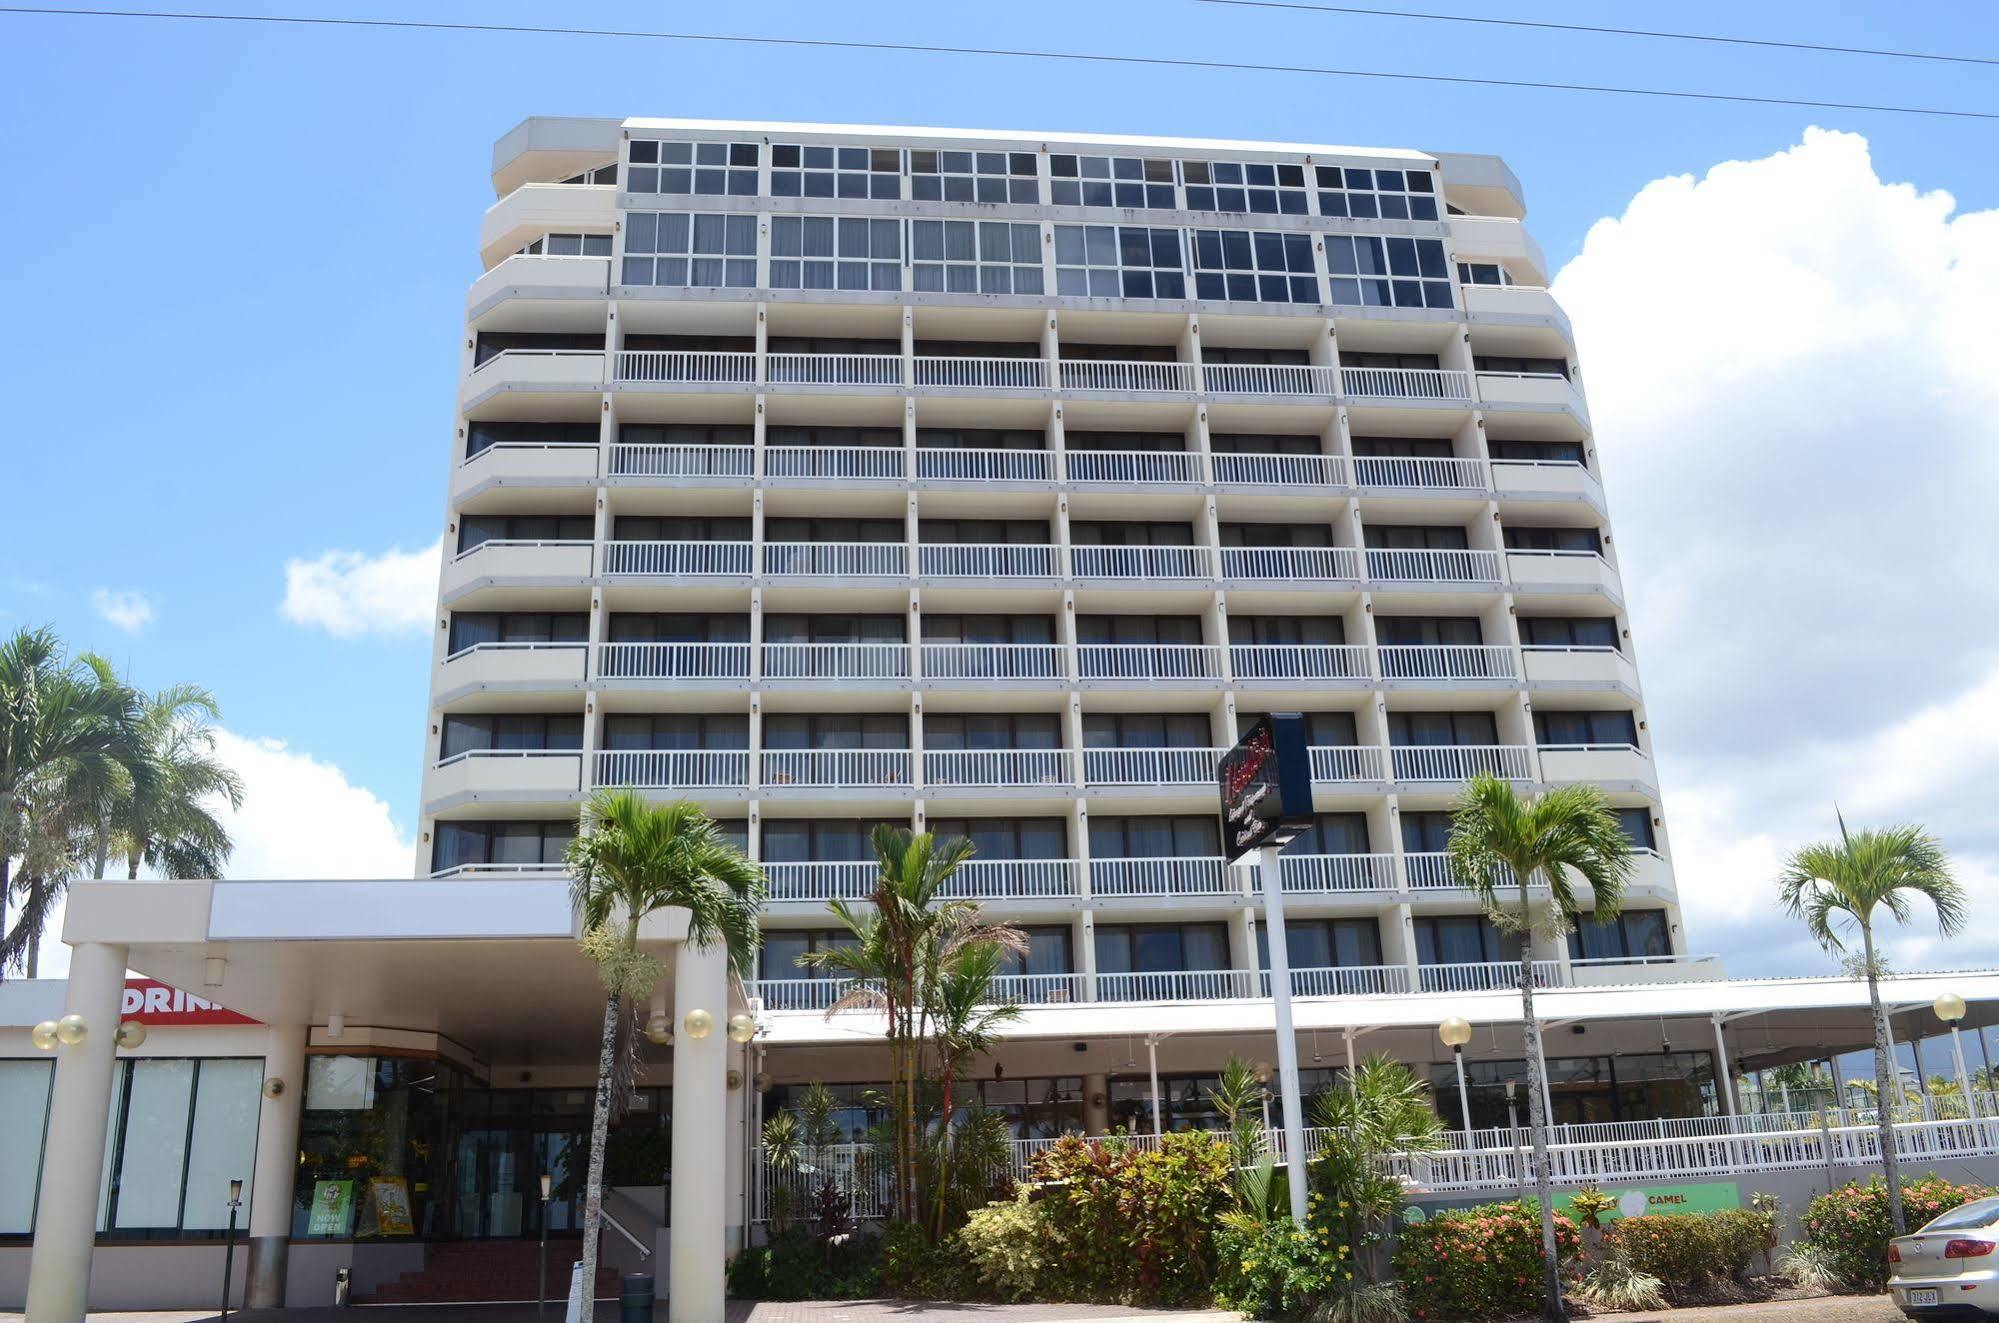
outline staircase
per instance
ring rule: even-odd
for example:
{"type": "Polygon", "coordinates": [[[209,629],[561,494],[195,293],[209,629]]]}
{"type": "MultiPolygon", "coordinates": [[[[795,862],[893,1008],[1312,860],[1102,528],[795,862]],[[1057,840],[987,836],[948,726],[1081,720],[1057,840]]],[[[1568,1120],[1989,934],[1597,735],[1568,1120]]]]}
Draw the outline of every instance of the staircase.
{"type": "MultiPolygon", "coordinates": [[[[536,1299],[539,1245],[538,1241],[505,1239],[440,1243],[427,1247],[424,1267],[379,1285],[370,1295],[356,1298],[356,1303],[373,1305],[519,1301],[536,1299]]],[[[567,1298],[572,1263],[581,1255],[580,1237],[550,1238],[547,1253],[549,1299],[559,1302],[567,1298]]],[[[598,1299],[616,1298],[620,1287],[616,1271],[599,1266],[595,1294],[598,1299]]]]}

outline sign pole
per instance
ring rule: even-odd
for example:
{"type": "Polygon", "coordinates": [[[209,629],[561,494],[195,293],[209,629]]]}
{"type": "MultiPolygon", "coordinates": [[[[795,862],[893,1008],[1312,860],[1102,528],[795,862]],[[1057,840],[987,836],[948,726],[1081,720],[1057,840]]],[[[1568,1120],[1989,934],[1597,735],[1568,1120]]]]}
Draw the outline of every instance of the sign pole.
{"type": "Polygon", "coordinates": [[[1288,1173],[1287,1182],[1291,1217],[1301,1229],[1307,1222],[1307,1177],[1299,1070],[1291,1000],[1292,993],[1281,882],[1281,845],[1264,845],[1257,852],[1264,903],[1271,986],[1275,1018],[1279,1078],[1288,1173]]]}

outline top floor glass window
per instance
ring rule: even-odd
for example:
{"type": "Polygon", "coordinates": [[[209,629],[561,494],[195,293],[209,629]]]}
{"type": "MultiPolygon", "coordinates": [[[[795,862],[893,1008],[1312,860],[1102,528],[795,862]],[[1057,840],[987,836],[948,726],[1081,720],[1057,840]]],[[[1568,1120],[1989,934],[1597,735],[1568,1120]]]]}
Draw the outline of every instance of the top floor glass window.
{"type": "Polygon", "coordinates": [[[901,199],[901,153],[899,149],[825,145],[772,144],[770,191],[773,197],[901,199]]]}
{"type": "Polygon", "coordinates": [[[755,215],[671,212],[657,213],[632,211],[628,215],[621,283],[630,286],[668,286],[710,288],[752,288],[756,282],[756,219],[755,215]]]}
{"type": "Polygon", "coordinates": [[[1067,154],[1050,155],[1051,201],[1056,205],[1132,208],[1171,209],[1176,206],[1173,162],[1169,159],[1067,154]]]}
{"type": "Polygon", "coordinates": [[[993,203],[1038,204],[1040,200],[1036,153],[1022,152],[911,149],[909,156],[912,199],[920,200],[993,203]]]}
{"type": "Polygon", "coordinates": [[[899,221],[849,217],[775,216],[771,221],[770,286],[776,289],[900,290],[901,286],[901,226],[899,221]]]}
{"type": "Polygon", "coordinates": [[[1198,298],[1244,302],[1317,303],[1322,299],[1309,234],[1299,233],[1197,229],[1192,232],[1195,288],[1198,298]]]}
{"type": "Polygon", "coordinates": [[[1039,295],[1044,292],[1039,225],[1032,223],[997,221],[914,219],[909,223],[913,288],[918,291],[933,292],[1039,295]]]}
{"type": "Polygon", "coordinates": [[[750,142],[692,142],[636,139],[629,141],[626,192],[673,195],[756,196],[758,189],[758,144],[750,142]]]}
{"type": "Polygon", "coordinates": [[[1315,170],[1320,215],[1358,219],[1438,220],[1439,214],[1433,175],[1428,170],[1318,166],[1315,170]]]}
{"type": "Polygon", "coordinates": [[[1189,210],[1266,214],[1310,214],[1303,165],[1293,163],[1182,160],[1181,171],[1186,188],[1186,205],[1189,210]]]}
{"type": "Polygon", "coordinates": [[[614,185],[617,181],[617,164],[613,162],[576,174],[558,182],[564,185],[614,185]]]}
{"type": "Polygon", "coordinates": [[[1327,235],[1324,242],[1334,305],[1453,308],[1452,286],[1442,244],[1440,240],[1344,235],[1327,235]]]}
{"type": "Polygon", "coordinates": [[[1058,294],[1098,297],[1185,299],[1186,287],[1179,229],[1138,226],[1055,225],[1058,294]]]}

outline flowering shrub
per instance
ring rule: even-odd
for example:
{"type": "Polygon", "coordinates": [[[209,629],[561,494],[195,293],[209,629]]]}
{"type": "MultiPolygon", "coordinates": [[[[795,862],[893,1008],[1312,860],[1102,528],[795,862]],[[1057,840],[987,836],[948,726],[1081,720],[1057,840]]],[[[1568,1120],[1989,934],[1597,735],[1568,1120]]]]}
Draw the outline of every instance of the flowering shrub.
{"type": "Polygon", "coordinates": [[[1677,1292],[1746,1278],[1772,1230],[1772,1215],[1760,1211],[1739,1209],[1716,1212],[1654,1215],[1624,1218],[1611,1222],[1603,1231],[1604,1256],[1621,1258],[1635,1271],[1658,1278],[1668,1291],[1677,1292]]]}
{"type": "Polygon", "coordinates": [[[1041,1290],[1052,1238],[1042,1225],[1039,1210],[1029,1203],[1024,1189],[1010,1202],[994,1203],[970,1213],[958,1235],[981,1282],[1002,1302],[1033,1300],[1041,1290]]]}
{"type": "Polygon", "coordinates": [[[1208,1302],[1216,1273],[1211,1229],[1230,1202],[1231,1156],[1224,1140],[1204,1133],[1166,1134],[1158,1151],[1138,1151],[1118,1142],[1063,1138],[1036,1160],[1035,1179],[1045,1184],[1035,1208],[1037,1224],[1050,1238],[1045,1254],[1049,1267],[1037,1295],[1044,1299],[1168,1306],[1208,1302]]]}
{"type": "MultiPolygon", "coordinates": [[[[1877,1177],[1866,1184],[1851,1183],[1810,1201],[1802,1221],[1803,1240],[1813,1248],[1815,1256],[1846,1288],[1857,1291],[1881,1290],[1888,1276],[1887,1245],[1892,1236],[1885,1183],[1877,1177]]],[[[1931,1174],[1903,1184],[1904,1213],[1911,1232],[1944,1212],[1993,1192],[1982,1187],[1956,1184],[1931,1174]]]]}
{"type": "Polygon", "coordinates": [[[1290,1319],[1304,1316],[1310,1308],[1350,1282],[1353,1275],[1349,1248],[1324,1219],[1315,1218],[1305,1229],[1285,1217],[1258,1224],[1227,1218],[1214,1234],[1219,1271],[1213,1299],[1218,1306],[1235,1309],[1257,1319],[1290,1319]]]}
{"type": "MultiPolygon", "coordinates": [[[[1539,1207],[1523,1201],[1441,1213],[1401,1229],[1392,1262],[1413,1318],[1422,1319],[1483,1320],[1540,1312],[1543,1300],[1539,1207]]],[[[1579,1232],[1566,1214],[1555,1215],[1558,1256],[1567,1267],[1580,1248],[1579,1232]]]]}

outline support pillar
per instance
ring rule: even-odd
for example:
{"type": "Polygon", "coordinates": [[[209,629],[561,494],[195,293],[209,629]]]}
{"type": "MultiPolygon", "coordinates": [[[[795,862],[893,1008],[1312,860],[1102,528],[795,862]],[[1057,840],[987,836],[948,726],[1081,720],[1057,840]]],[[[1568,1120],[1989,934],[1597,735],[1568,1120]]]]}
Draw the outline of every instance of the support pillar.
{"type": "Polygon", "coordinates": [[[1716,1015],[1711,1017],[1714,1032],[1716,1092],[1725,1116],[1734,1117],[1737,1113],[1733,1085],[1733,1077],[1725,1042],[1722,1016],[1716,1015]]]}
{"type": "Polygon", "coordinates": [[[672,1167],[669,1219],[669,1323],[712,1323],[723,1316],[727,1213],[725,1206],[726,1153],[727,957],[720,943],[707,949],[685,941],[675,948],[672,1167]],[[695,1038],[686,1031],[686,1017],[695,1009],[706,1010],[714,1023],[705,1037],[695,1038]]]}
{"type": "Polygon", "coordinates": [[[74,1046],[58,1045],[50,1100],[38,1208],[26,1299],[27,1315],[39,1323],[81,1323],[85,1317],[115,1060],[116,1042],[128,949],[121,945],[86,943],[73,947],[63,1012],[82,1016],[88,1026],[84,1041],[74,1046]]]}
{"type": "Polygon", "coordinates": [[[275,1025],[269,1028],[264,1064],[264,1086],[260,1101],[248,1231],[244,1305],[245,1309],[278,1309],[285,1305],[287,1262],[298,1160],[298,1135],[304,1090],[304,1062],[308,1031],[305,1025],[275,1025]]]}

